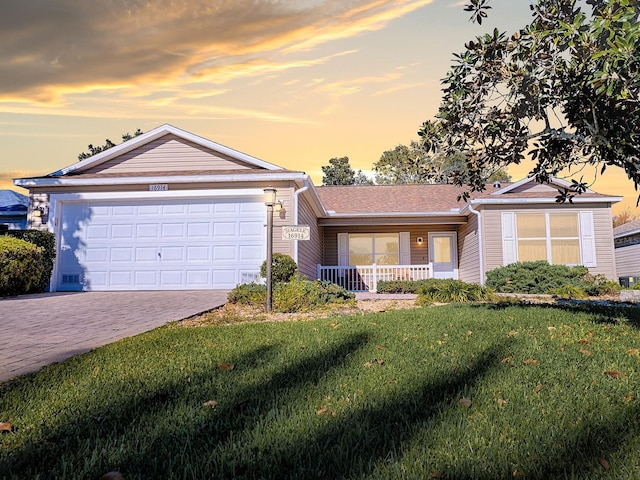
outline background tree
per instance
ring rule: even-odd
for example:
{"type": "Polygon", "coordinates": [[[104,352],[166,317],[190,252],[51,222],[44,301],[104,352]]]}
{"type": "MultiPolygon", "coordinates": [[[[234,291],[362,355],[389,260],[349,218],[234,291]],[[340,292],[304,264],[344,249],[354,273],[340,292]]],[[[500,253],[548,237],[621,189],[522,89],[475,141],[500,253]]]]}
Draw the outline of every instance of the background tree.
{"type": "Polygon", "coordinates": [[[355,171],[351,168],[348,156],[343,157],[334,157],[329,160],[329,165],[321,167],[323,174],[322,185],[346,185],[369,184],[374,184],[361,170],[355,171]]]}
{"type": "MultiPolygon", "coordinates": [[[[88,152],[83,152],[78,155],[78,161],[80,161],[91,157],[101,152],[109,149],[117,145],[107,138],[104,145],[100,146],[95,146],[91,144],[88,145],[88,152]]],[[[126,133],[121,135],[122,141],[123,142],[127,141],[133,138],[143,134],[143,132],[139,128],[132,134],[126,133]]]]}
{"type": "Polygon", "coordinates": [[[632,214],[631,210],[628,208],[618,214],[613,216],[612,219],[613,226],[614,228],[632,221],[640,219],[637,215],[632,214]]]}
{"type": "MultiPolygon", "coordinates": [[[[638,23],[639,9],[637,0],[531,0],[532,21],[510,37],[496,30],[467,43],[465,52],[455,55],[454,64],[443,80],[444,95],[438,115],[447,153],[464,152],[468,159],[468,175],[456,179],[456,183],[467,184],[473,191],[484,188],[483,172],[520,163],[528,152],[534,162],[532,173],[538,181],[545,181],[565,170],[576,173],[586,166],[597,166],[601,175],[609,165],[621,167],[637,187],[640,180],[640,31],[638,23]]],[[[474,13],[472,19],[480,23],[486,15],[489,0],[471,0],[465,9],[474,13]]],[[[562,193],[560,200],[570,199],[588,187],[581,179],[562,193]]],[[[433,132],[427,121],[418,134],[428,143],[433,132]]]]}
{"type": "MultiPolygon", "coordinates": [[[[448,155],[441,152],[437,146],[433,146],[425,143],[411,142],[410,146],[398,145],[393,149],[384,152],[378,161],[373,164],[376,184],[443,184],[454,183],[456,177],[464,176],[467,168],[467,158],[462,152],[454,152],[448,155]]],[[[512,179],[505,170],[500,170],[496,172],[484,172],[485,181],[492,182],[496,180],[507,182],[512,179]]]]}

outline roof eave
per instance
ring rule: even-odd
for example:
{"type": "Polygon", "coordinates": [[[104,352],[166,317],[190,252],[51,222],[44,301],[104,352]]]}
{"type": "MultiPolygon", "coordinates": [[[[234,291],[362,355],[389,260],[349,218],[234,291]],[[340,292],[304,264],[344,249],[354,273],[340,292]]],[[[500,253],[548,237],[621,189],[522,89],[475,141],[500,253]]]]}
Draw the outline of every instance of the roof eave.
{"type": "MultiPolygon", "coordinates": [[[[558,203],[555,197],[537,197],[535,198],[509,198],[505,199],[487,198],[482,198],[471,200],[468,202],[473,205],[493,205],[520,204],[547,204],[558,203]]],[[[567,204],[586,203],[616,203],[622,201],[623,197],[618,196],[584,197],[577,196],[572,198],[572,202],[566,202],[567,204]]]]}
{"type": "Polygon", "coordinates": [[[640,228],[638,229],[636,229],[623,232],[619,233],[614,233],[613,238],[618,238],[640,234],[640,228]]]}
{"type": "Polygon", "coordinates": [[[303,179],[306,174],[298,172],[275,172],[271,173],[251,174],[233,175],[235,174],[216,175],[159,176],[143,177],[136,176],[116,178],[111,177],[107,178],[57,177],[14,178],[14,185],[26,188],[41,187],[87,186],[123,185],[164,183],[175,184],[200,183],[218,183],[246,181],[250,182],[263,181],[292,181],[303,179]]]}

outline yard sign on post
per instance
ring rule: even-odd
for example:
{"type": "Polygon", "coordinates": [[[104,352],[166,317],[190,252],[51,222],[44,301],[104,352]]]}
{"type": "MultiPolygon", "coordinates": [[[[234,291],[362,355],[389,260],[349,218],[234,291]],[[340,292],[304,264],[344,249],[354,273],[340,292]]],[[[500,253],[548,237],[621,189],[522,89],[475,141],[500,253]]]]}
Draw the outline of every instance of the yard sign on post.
{"type": "Polygon", "coordinates": [[[296,225],[292,226],[282,226],[282,240],[310,240],[310,225],[296,225]]]}

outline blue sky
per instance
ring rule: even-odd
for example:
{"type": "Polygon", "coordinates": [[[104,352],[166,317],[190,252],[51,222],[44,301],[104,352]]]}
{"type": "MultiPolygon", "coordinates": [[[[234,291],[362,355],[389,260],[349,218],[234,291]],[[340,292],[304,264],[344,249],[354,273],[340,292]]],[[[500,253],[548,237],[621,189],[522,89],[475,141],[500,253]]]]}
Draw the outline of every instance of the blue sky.
{"type": "MultiPolygon", "coordinates": [[[[8,188],[12,177],[44,174],[75,162],[77,156],[89,143],[102,144],[107,137],[119,144],[121,134],[168,123],[284,167],[306,171],[320,185],[321,169],[331,157],[348,155],[354,168],[368,170],[384,151],[417,138],[419,124],[435,115],[440,99],[440,79],[446,74],[454,52],[461,52],[465,42],[495,27],[513,33],[529,19],[529,0],[493,0],[489,18],[481,27],[469,22],[463,1],[445,0],[250,0],[102,0],[98,2],[9,0],[0,5],[0,71],[0,188],[8,188]]],[[[627,197],[623,206],[636,206],[632,184],[619,172],[612,172],[596,182],[596,190],[627,197]]],[[[525,176],[529,166],[510,169],[515,180],[525,176]]]]}

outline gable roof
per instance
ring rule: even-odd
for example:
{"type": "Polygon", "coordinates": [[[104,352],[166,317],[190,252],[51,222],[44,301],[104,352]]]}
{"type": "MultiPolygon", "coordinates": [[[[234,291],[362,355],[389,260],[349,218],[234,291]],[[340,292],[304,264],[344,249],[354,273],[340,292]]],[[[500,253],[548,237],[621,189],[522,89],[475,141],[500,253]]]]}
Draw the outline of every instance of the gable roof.
{"type": "MultiPolygon", "coordinates": [[[[325,186],[317,187],[318,194],[330,216],[370,216],[390,214],[399,215],[447,215],[464,214],[469,206],[488,204],[528,204],[539,203],[552,204],[556,203],[557,190],[554,186],[542,188],[532,179],[527,179],[495,188],[490,183],[483,192],[472,192],[468,201],[458,201],[458,197],[468,188],[449,184],[381,185],[325,186]],[[531,189],[524,188],[527,184],[531,184],[531,189]]],[[[603,202],[612,203],[621,201],[623,197],[600,194],[590,190],[575,197],[572,203],[603,202]]],[[[555,184],[564,186],[560,181],[555,184]]]]}
{"type": "Polygon", "coordinates": [[[171,125],[165,124],[86,159],[41,177],[23,178],[14,179],[14,184],[22,187],[96,186],[100,185],[152,183],[178,183],[185,184],[197,182],[215,183],[245,181],[288,181],[292,180],[304,183],[307,176],[302,172],[288,170],[273,164],[185,131],[171,125]],[[177,155],[174,149],[170,151],[170,156],[161,156],[163,163],[157,162],[158,156],[153,153],[159,145],[171,145],[181,144],[191,151],[180,150],[177,155]],[[200,155],[197,166],[187,159],[190,153],[198,150],[209,152],[204,157],[200,155]],[[145,155],[146,160],[131,164],[133,168],[113,168],[114,165],[122,165],[135,158],[140,158],[145,155]],[[223,165],[228,161],[228,166],[223,165]]]}
{"type": "Polygon", "coordinates": [[[633,235],[640,233],[640,219],[636,219],[626,223],[614,228],[613,232],[614,238],[618,238],[633,235]]]}
{"type": "Polygon", "coordinates": [[[279,166],[272,164],[204,138],[178,128],[168,124],[164,124],[129,140],[97,154],[84,160],[71,165],[48,175],[49,176],[62,176],[83,171],[143,146],[163,136],[171,134],[209,150],[214,150],[237,160],[247,163],[251,165],[269,170],[283,170],[279,166]]]}
{"type": "Polygon", "coordinates": [[[29,202],[29,198],[26,196],[14,191],[10,190],[0,190],[0,211],[7,212],[26,212],[28,208],[29,202]]]}

